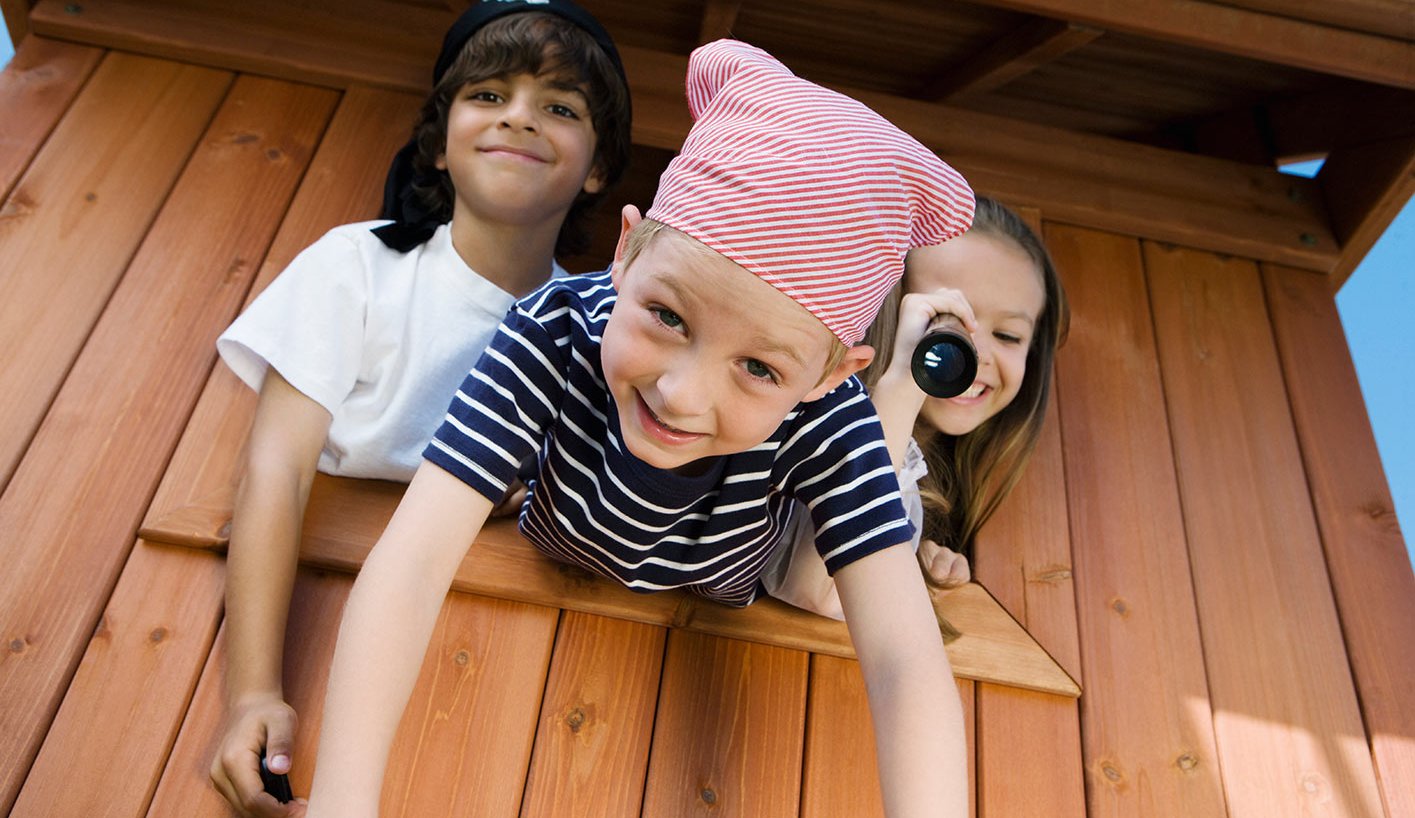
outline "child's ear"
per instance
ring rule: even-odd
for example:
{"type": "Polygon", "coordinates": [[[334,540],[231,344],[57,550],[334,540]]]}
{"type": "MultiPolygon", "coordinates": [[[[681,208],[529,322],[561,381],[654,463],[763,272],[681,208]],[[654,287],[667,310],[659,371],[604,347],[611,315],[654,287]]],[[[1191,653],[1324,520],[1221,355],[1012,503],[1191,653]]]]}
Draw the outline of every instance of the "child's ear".
{"type": "Polygon", "coordinates": [[[630,205],[625,205],[621,211],[621,233],[615,250],[611,276],[612,282],[616,289],[620,288],[624,270],[623,260],[629,232],[643,219],[637,207],[630,205]]]}
{"type": "Polygon", "coordinates": [[[873,359],[875,351],[870,345],[859,344],[847,349],[844,356],[834,370],[827,374],[818,385],[801,400],[805,402],[814,401],[824,396],[852,375],[864,369],[873,359]]]}
{"type": "Polygon", "coordinates": [[[447,165],[446,154],[445,153],[439,153],[435,159],[434,164],[435,168],[442,171],[447,171],[447,165]]]}
{"type": "Polygon", "coordinates": [[[605,174],[603,168],[596,162],[592,167],[582,187],[582,191],[587,194],[593,195],[602,192],[605,188],[605,174]]]}

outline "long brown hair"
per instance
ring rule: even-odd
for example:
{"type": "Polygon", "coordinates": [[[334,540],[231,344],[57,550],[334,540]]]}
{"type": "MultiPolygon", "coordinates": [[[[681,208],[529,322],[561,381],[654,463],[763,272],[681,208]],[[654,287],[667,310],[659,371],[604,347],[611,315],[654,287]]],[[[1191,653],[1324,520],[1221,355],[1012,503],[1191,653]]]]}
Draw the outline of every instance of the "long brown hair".
{"type": "MultiPolygon", "coordinates": [[[[971,232],[1012,243],[1030,257],[1043,280],[1045,299],[1026,357],[1026,372],[1017,394],[1009,405],[970,433],[956,436],[943,433],[918,420],[913,434],[923,453],[929,470],[919,486],[924,508],[923,537],[972,557],[971,550],[976,533],[1016,484],[1040,434],[1051,389],[1054,356],[1069,329],[1069,306],[1049,253],[1035,232],[1014,212],[992,199],[979,196],[971,232]]],[[[887,362],[891,355],[902,287],[896,287],[865,339],[877,348],[876,362],[887,362]]],[[[872,384],[883,371],[873,366],[862,374],[867,384],[872,384]]]]}

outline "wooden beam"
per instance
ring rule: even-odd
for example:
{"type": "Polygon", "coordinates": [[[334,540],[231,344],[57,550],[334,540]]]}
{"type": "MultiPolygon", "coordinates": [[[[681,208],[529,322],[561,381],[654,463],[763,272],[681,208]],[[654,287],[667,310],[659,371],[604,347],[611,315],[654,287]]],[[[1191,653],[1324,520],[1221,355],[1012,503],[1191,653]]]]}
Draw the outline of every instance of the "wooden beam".
{"type": "Polygon", "coordinates": [[[699,45],[730,36],[741,6],[741,0],[706,0],[698,39],[699,45]]]}
{"type": "Polygon", "coordinates": [[[956,101],[965,97],[993,91],[1093,41],[1103,33],[1100,29],[1047,18],[1033,18],[1026,23],[958,66],[940,72],[928,90],[920,97],[940,101],[956,101]]]}
{"type": "Polygon", "coordinates": [[[1415,5],[1406,0],[1214,0],[1223,5],[1269,13],[1300,20],[1400,39],[1415,40],[1415,5]]]}
{"type": "Polygon", "coordinates": [[[1200,0],[979,0],[981,4],[1067,20],[1092,26],[1335,75],[1404,88],[1415,88],[1415,52],[1409,42],[1200,0]]]}
{"type": "Polygon", "coordinates": [[[1342,245],[1342,252],[1332,273],[1332,293],[1346,281],[1381,235],[1415,193],[1415,136],[1333,152],[1317,176],[1331,214],[1333,228],[1342,245]]]}
{"type": "Polygon", "coordinates": [[[0,0],[0,15],[3,15],[5,26],[9,33],[10,39],[16,50],[29,33],[29,22],[28,17],[31,4],[29,0],[0,0]]]}
{"type": "MultiPolygon", "coordinates": [[[[483,530],[454,577],[452,589],[485,596],[532,603],[849,658],[855,654],[845,623],[815,615],[773,599],[762,599],[746,609],[729,608],[680,591],[641,594],[578,569],[547,559],[517,533],[513,520],[493,520],[483,530]]],[[[973,583],[950,591],[934,592],[934,607],[963,634],[947,645],[956,675],[1075,697],[1081,689],[982,586],[973,583]]],[[[301,558],[306,564],[356,573],[396,507],[405,487],[399,484],[316,475],[302,534],[301,558]]],[[[228,501],[222,510],[212,504],[148,522],[141,531],[153,541],[204,548],[223,548],[231,509],[228,501]]]]}
{"type": "MultiPolygon", "coordinates": [[[[979,191],[1019,204],[1041,208],[1051,219],[1325,272],[1335,267],[1340,250],[1328,226],[1315,183],[1279,174],[1275,169],[1198,156],[874,92],[838,88],[873,107],[958,167],[979,191]]],[[[94,43],[338,87],[361,83],[425,93],[426,71],[421,50],[433,51],[445,20],[422,6],[410,21],[407,40],[359,39],[348,31],[312,30],[296,5],[258,0],[259,14],[207,8],[203,15],[173,15],[164,5],[140,0],[88,0],[81,15],[64,14],[60,0],[42,0],[33,13],[37,32],[94,43]]],[[[682,90],[686,56],[628,46],[621,48],[635,103],[634,142],[644,146],[676,151],[691,125],[682,90]]],[[[353,5],[350,14],[369,14],[366,3],[353,5]]]]}

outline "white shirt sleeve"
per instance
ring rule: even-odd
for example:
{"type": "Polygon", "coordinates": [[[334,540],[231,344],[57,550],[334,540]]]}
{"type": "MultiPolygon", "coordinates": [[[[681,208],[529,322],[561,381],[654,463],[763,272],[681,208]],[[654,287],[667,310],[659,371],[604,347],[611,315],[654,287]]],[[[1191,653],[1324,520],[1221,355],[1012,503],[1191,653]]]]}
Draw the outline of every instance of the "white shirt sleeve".
{"type": "Polygon", "coordinates": [[[260,391],[267,369],[273,367],[290,384],[333,414],[353,388],[360,371],[368,300],[367,275],[358,249],[348,236],[330,232],[301,252],[216,341],[219,354],[232,371],[254,390],[260,391]]]}

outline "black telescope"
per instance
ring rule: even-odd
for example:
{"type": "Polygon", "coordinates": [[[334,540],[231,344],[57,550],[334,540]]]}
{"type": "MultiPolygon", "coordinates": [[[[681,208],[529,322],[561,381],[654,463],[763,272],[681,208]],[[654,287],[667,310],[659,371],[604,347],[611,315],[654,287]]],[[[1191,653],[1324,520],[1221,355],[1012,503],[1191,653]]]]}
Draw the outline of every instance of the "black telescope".
{"type": "Polygon", "coordinates": [[[935,319],[925,336],[916,345],[912,358],[911,372],[916,383],[925,393],[938,398],[950,398],[965,392],[974,382],[977,371],[977,357],[975,348],[960,319],[950,314],[940,314],[935,319]]]}

